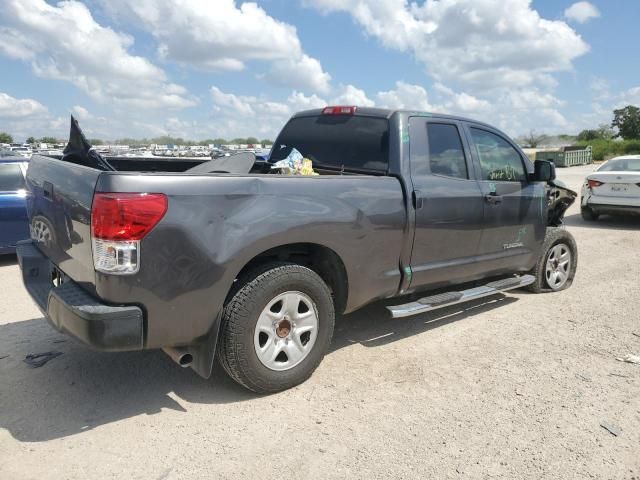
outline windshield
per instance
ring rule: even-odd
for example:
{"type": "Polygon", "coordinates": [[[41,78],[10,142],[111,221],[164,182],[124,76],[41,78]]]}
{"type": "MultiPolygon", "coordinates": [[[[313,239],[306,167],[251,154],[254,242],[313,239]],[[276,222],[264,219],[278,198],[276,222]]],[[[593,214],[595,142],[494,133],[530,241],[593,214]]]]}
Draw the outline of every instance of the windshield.
{"type": "Polygon", "coordinates": [[[348,170],[386,172],[388,167],[389,132],[388,119],[346,115],[320,115],[312,117],[300,117],[290,120],[284,128],[272,150],[270,161],[275,162],[286,158],[294,147],[305,157],[310,159],[315,167],[327,167],[348,170]]]}
{"type": "Polygon", "coordinates": [[[640,158],[628,158],[626,159],[623,158],[619,159],[614,159],[610,160],[601,166],[597,171],[627,171],[640,172],[640,158]]]}

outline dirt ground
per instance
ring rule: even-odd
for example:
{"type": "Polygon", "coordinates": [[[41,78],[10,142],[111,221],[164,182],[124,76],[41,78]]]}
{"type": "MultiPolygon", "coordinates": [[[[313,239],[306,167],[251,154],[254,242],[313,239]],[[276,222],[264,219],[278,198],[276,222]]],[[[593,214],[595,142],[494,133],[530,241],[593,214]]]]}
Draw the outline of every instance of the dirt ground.
{"type": "MultiPolygon", "coordinates": [[[[602,217],[597,223],[584,223],[575,204],[567,214],[567,226],[577,238],[580,256],[576,282],[567,292],[539,295],[518,292],[402,320],[390,320],[382,303],[338,319],[331,351],[311,379],[299,387],[277,395],[258,397],[235,385],[218,369],[208,381],[174,364],[161,352],[109,354],[92,352],[48,327],[22,286],[14,256],[0,262],[0,479],[120,478],[169,479],[225,478],[297,479],[318,478],[499,478],[512,479],[569,478],[640,479],[640,365],[618,362],[615,357],[640,352],[640,221],[602,217]],[[64,354],[35,370],[22,362],[27,354],[53,350],[64,354]],[[614,436],[602,424],[619,433],[614,436]]],[[[577,190],[591,166],[559,170],[559,177],[577,190]]]]}

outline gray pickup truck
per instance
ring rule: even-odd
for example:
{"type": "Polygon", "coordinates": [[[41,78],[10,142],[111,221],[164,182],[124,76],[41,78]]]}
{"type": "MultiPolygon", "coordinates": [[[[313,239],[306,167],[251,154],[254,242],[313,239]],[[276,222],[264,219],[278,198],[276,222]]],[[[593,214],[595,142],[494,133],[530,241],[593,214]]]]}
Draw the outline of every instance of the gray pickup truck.
{"type": "Polygon", "coordinates": [[[330,107],[298,113],[289,120],[277,138],[268,161],[252,161],[245,173],[233,173],[187,160],[104,159],[91,149],[72,119],[72,136],[62,159],[33,156],[27,174],[31,239],[17,246],[25,286],[52,326],[101,351],[125,351],[161,348],[181,366],[191,366],[200,376],[210,377],[215,356],[233,379],[254,392],[275,392],[295,386],[308,378],[320,363],[331,342],[336,314],[348,313],[379,299],[398,298],[388,309],[392,317],[403,317],[525,286],[535,292],[563,290],[571,285],[577,267],[577,249],[572,235],[561,226],[562,216],[577,195],[556,182],[553,165],[543,161],[532,163],[506,135],[486,124],[463,118],[419,112],[349,107],[330,107]],[[312,161],[316,176],[284,175],[270,167],[289,156],[294,149],[312,161]]]}

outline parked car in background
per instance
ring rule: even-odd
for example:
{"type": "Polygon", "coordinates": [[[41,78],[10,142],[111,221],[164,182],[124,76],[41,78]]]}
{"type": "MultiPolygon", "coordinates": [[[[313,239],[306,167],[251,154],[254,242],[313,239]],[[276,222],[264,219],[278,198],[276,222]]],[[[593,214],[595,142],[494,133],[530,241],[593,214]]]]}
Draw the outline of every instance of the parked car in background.
{"type": "Polygon", "coordinates": [[[640,214],[640,155],[632,155],[613,158],[600,165],[597,170],[586,178],[582,188],[581,209],[582,217],[588,221],[596,221],[601,214],[640,214]]]}
{"type": "Polygon", "coordinates": [[[11,154],[17,156],[28,159],[32,157],[33,152],[31,148],[27,146],[13,146],[11,147],[10,148],[11,154]]]}
{"type": "Polygon", "coordinates": [[[0,150],[0,255],[14,253],[16,242],[29,238],[29,232],[26,205],[26,190],[25,179],[28,162],[22,157],[13,155],[10,150],[0,150]]]}

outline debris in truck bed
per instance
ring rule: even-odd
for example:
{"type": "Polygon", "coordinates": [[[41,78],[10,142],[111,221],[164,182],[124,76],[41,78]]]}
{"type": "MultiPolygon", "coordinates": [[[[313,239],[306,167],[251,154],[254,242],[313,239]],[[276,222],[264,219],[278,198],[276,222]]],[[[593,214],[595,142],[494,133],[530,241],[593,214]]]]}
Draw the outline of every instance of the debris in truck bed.
{"type": "Polygon", "coordinates": [[[84,135],[80,128],[77,120],[71,115],[71,120],[69,141],[63,152],[62,160],[67,162],[74,163],[105,171],[114,171],[115,169],[93,148],[84,135]]]}
{"type": "Polygon", "coordinates": [[[38,368],[44,365],[51,360],[63,354],[62,352],[52,351],[36,354],[30,354],[25,357],[24,362],[33,368],[38,368]]]}
{"type": "Polygon", "coordinates": [[[250,172],[256,161],[256,155],[250,152],[244,152],[237,154],[224,157],[220,157],[203,163],[186,171],[186,173],[198,173],[202,174],[207,173],[221,173],[246,174],[250,172]]]}
{"type": "Polygon", "coordinates": [[[300,175],[307,176],[318,175],[318,173],[313,170],[312,161],[304,157],[297,149],[293,148],[286,158],[275,163],[271,168],[275,170],[280,170],[280,174],[291,175],[300,175]]]}

